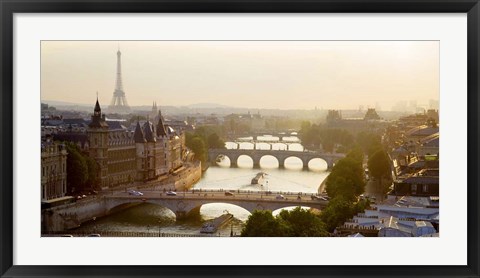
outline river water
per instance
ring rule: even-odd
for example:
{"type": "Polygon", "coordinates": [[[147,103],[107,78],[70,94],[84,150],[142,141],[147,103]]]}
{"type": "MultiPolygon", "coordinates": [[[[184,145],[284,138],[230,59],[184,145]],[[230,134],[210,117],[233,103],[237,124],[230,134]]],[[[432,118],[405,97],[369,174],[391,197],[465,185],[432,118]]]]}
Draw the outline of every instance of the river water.
{"type": "MultiPolygon", "coordinates": [[[[216,166],[211,166],[203,175],[201,179],[193,188],[198,189],[210,189],[266,191],[274,191],[316,193],[320,185],[328,175],[326,162],[318,158],[310,161],[308,170],[303,169],[302,160],[292,157],[287,159],[283,169],[278,168],[278,162],[275,157],[265,156],[260,161],[260,169],[253,169],[253,162],[250,157],[240,156],[237,161],[238,167],[230,169],[230,161],[226,158],[218,162],[216,166]],[[266,178],[263,185],[251,185],[251,179],[260,171],[267,173],[266,178]]],[[[174,213],[168,209],[157,205],[149,204],[144,204],[83,224],[78,230],[90,233],[100,233],[104,231],[116,231],[165,233],[199,234],[203,223],[219,216],[228,211],[234,215],[234,221],[218,230],[217,235],[228,236],[232,229],[234,234],[240,234],[242,228],[250,213],[241,207],[223,203],[203,205],[200,211],[200,218],[176,222],[174,213]]],[[[273,141],[269,143],[256,143],[255,149],[286,150],[287,145],[283,143],[272,143],[279,140],[277,137],[265,136],[257,139],[264,141],[273,141]]],[[[303,147],[296,136],[284,138],[284,142],[288,142],[288,150],[295,151],[303,151],[303,147]]],[[[246,142],[238,143],[226,142],[226,148],[254,149],[254,144],[246,142]]],[[[273,211],[274,215],[280,211],[273,211]]],[[[241,138],[245,140],[249,138],[241,138]]]]}

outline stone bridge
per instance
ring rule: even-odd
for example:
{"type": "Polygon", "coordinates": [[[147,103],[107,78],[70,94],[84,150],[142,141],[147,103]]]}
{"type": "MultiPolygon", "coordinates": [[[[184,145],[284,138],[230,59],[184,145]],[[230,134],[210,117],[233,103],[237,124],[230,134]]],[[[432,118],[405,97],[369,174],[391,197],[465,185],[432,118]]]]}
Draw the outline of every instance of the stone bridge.
{"type": "Polygon", "coordinates": [[[169,196],[164,193],[156,192],[144,192],[144,196],[134,196],[126,194],[120,194],[109,196],[105,196],[105,211],[108,215],[111,210],[119,206],[142,202],[156,204],[169,209],[176,214],[177,219],[180,219],[199,214],[202,205],[213,203],[225,203],[235,205],[241,207],[250,212],[257,210],[268,210],[272,211],[288,207],[297,206],[301,206],[319,209],[325,208],[329,201],[316,200],[312,200],[310,195],[303,195],[299,198],[297,194],[283,195],[286,199],[277,199],[277,194],[273,193],[266,195],[260,192],[236,194],[232,196],[226,196],[224,192],[195,192],[189,191],[180,193],[176,196],[169,196]]]}
{"type": "Polygon", "coordinates": [[[283,141],[284,136],[285,137],[289,137],[293,136],[297,137],[299,132],[295,131],[288,131],[284,132],[252,132],[248,134],[243,134],[231,135],[227,136],[228,140],[230,140],[235,141],[240,139],[238,138],[252,137],[254,141],[258,141],[258,137],[270,136],[279,138],[278,141],[283,141]],[[291,134],[294,133],[296,134],[291,134]]]}
{"type": "Polygon", "coordinates": [[[244,155],[249,156],[253,161],[254,168],[260,168],[260,159],[264,156],[269,155],[275,157],[279,163],[279,167],[285,167],[285,160],[290,157],[296,157],[302,160],[304,168],[308,169],[308,164],[310,160],[317,158],[323,159],[327,164],[327,168],[331,169],[337,161],[344,157],[344,154],[334,153],[324,153],[309,151],[296,151],[274,150],[265,150],[233,149],[209,149],[208,154],[210,162],[214,162],[220,156],[225,156],[230,159],[231,167],[236,167],[238,158],[239,156],[244,155]]]}

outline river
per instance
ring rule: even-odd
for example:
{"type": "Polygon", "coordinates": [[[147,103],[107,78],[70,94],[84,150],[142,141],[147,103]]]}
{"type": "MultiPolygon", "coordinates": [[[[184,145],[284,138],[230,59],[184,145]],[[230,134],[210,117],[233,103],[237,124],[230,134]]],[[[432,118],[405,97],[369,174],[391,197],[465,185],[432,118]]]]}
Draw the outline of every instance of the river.
{"type": "MultiPolygon", "coordinates": [[[[278,168],[278,162],[275,157],[265,156],[260,161],[260,169],[253,169],[253,162],[250,157],[240,156],[237,162],[238,167],[230,169],[230,162],[227,157],[215,165],[210,167],[204,173],[200,181],[194,185],[194,189],[214,189],[235,190],[239,189],[257,191],[268,190],[275,191],[316,193],[320,185],[328,175],[326,163],[320,159],[310,161],[308,170],[304,170],[301,159],[288,158],[283,169],[278,168]],[[264,185],[251,185],[251,179],[260,171],[267,173],[264,185]]],[[[176,222],[174,213],[167,209],[157,205],[149,204],[144,204],[83,224],[78,230],[91,233],[100,233],[106,231],[153,232],[193,234],[199,234],[202,223],[219,216],[227,211],[234,215],[234,221],[218,230],[220,236],[229,236],[232,229],[234,234],[240,234],[242,228],[250,213],[242,208],[234,205],[219,203],[203,205],[200,211],[200,218],[176,222]]],[[[289,150],[296,151],[303,151],[303,147],[296,136],[283,138],[289,142],[289,150]]],[[[287,148],[286,144],[280,143],[271,143],[274,150],[282,150],[287,148]]],[[[254,149],[253,143],[241,142],[238,147],[245,149],[254,149]]],[[[270,149],[269,143],[256,143],[255,149],[270,149]]],[[[264,141],[277,141],[278,137],[264,136],[257,139],[264,141]]],[[[226,148],[237,148],[237,144],[232,142],[226,142],[226,148]]],[[[272,213],[277,214],[279,210],[272,213]]]]}

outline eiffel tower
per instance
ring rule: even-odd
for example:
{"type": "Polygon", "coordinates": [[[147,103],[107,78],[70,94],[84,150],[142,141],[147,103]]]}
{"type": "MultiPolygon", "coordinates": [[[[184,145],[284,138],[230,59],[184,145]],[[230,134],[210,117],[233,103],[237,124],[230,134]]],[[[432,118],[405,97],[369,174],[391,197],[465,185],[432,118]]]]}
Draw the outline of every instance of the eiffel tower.
{"type": "Polygon", "coordinates": [[[114,113],[123,114],[130,113],[130,107],[129,107],[125,96],[125,92],[123,90],[122,78],[121,69],[121,53],[119,49],[117,52],[117,70],[115,90],[110,105],[108,109],[109,113],[114,113]]]}

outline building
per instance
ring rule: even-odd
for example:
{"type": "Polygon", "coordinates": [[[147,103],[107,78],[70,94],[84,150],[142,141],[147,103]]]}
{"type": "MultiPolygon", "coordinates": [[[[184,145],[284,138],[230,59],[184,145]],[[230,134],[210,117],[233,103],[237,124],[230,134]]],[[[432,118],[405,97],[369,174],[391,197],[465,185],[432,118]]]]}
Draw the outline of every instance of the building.
{"type": "Polygon", "coordinates": [[[370,108],[369,108],[366,113],[364,117],[364,120],[380,120],[380,116],[377,114],[376,109],[370,108]]]}
{"type": "Polygon", "coordinates": [[[169,169],[168,160],[168,151],[169,144],[167,134],[164,126],[162,122],[159,122],[156,129],[154,125],[148,120],[141,126],[138,121],[136,127],[134,134],[134,138],[136,154],[136,168],[137,170],[136,179],[140,181],[152,180],[168,173],[169,169]]]}
{"type": "Polygon", "coordinates": [[[364,236],[369,237],[413,237],[438,235],[439,229],[439,197],[416,197],[406,196],[401,198],[395,197],[391,198],[384,204],[378,205],[374,205],[370,208],[348,220],[342,225],[336,228],[334,233],[338,236],[347,236],[359,233],[364,236]]]}
{"type": "Polygon", "coordinates": [[[375,109],[371,108],[372,109],[368,109],[363,118],[343,118],[341,111],[335,110],[329,110],[326,117],[326,126],[329,128],[333,128],[344,129],[353,134],[354,135],[358,133],[363,131],[374,132],[379,132],[384,130],[388,124],[388,122],[381,119],[377,113],[375,109]]]}
{"type": "Polygon", "coordinates": [[[439,134],[438,132],[419,140],[419,144],[417,146],[417,152],[419,156],[432,155],[438,155],[439,153],[439,134]]]}
{"type": "Polygon", "coordinates": [[[416,173],[409,175],[405,177],[401,177],[397,178],[394,182],[394,188],[392,194],[396,196],[439,196],[439,172],[438,168],[436,169],[423,169],[416,173]]]}
{"type": "Polygon", "coordinates": [[[431,235],[437,233],[436,229],[433,226],[430,222],[424,221],[417,221],[413,219],[399,219],[394,217],[390,217],[390,218],[383,222],[383,226],[379,230],[378,237],[418,237],[427,235],[431,235]]]}
{"type": "Polygon", "coordinates": [[[67,191],[66,181],[67,175],[66,167],[67,159],[67,152],[63,144],[60,144],[51,140],[50,135],[44,140],[42,140],[41,147],[41,199],[44,201],[64,197],[67,191]]]}

